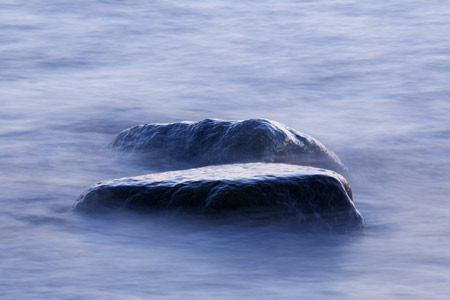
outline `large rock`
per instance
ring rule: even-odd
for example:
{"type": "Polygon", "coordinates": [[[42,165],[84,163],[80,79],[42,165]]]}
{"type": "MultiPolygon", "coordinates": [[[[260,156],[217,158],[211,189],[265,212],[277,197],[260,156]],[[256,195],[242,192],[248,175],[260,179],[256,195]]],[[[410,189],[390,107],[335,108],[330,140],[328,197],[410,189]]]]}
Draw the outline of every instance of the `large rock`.
{"type": "Polygon", "coordinates": [[[253,119],[242,121],[226,121],[214,119],[208,119],[198,122],[185,122],[166,124],[149,124],[139,125],[125,130],[119,134],[111,144],[112,149],[130,158],[138,160],[150,166],[166,170],[183,169],[202,166],[222,164],[256,162],[286,163],[324,168],[341,172],[346,169],[336,155],[330,151],[316,139],[276,122],[263,119],[253,119]]]}
{"type": "Polygon", "coordinates": [[[141,211],[181,211],[209,215],[230,215],[243,216],[250,219],[289,218],[299,221],[319,220],[331,226],[347,225],[360,226],[364,224],[363,218],[353,203],[350,188],[344,177],[332,171],[293,165],[279,164],[251,163],[228,165],[212,166],[188,170],[167,172],[100,182],[87,190],[74,205],[75,210],[95,212],[111,209],[129,209],[141,211]]]}

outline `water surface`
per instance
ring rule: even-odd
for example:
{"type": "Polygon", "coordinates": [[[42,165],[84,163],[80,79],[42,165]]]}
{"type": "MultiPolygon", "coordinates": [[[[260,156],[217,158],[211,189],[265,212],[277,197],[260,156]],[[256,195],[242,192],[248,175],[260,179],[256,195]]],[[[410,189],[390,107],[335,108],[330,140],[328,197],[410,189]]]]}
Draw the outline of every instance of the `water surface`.
{"type": "Polygon", "coordinates": [[[118,1],[1,1],[0,8],[0,299],[212,299],[291,299],[295,298],[370,299],[445,299],[450,293],[450,185],[450,85],[450,7],[446,1],[293,1],[118,1]],[[91,217],[67,212],[84,189],[98,181],[159,171],[115,161],[106,146],[122,129],[141,123],[201,120],[207,118],[238,119],[271,118],[316,138],[337,154],[349,168],[348,178],[353,189],[355,202],[366,219],[367,229],[359,234],[329,234],[272,224],[250,226],[127,214],[91,217]]]}

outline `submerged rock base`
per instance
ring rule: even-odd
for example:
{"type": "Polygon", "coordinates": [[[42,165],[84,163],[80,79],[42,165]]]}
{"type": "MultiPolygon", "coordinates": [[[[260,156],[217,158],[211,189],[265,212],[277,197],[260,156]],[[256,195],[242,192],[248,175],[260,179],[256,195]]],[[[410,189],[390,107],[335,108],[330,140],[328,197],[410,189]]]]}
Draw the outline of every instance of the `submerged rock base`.
{"type": "Polygon", "coordinates": [[[336,155],[315,139],[303,133],[297,131],[277,122],[263,119],[252,119],[241,121],[227,121],[215,119],[206,119],[199,122],[182,122],[166,124],[147,124],[135,126],[120,133],[110,145],[113,150],[125,157],[136,160],[153,168],[168,170],[184,169],[211,165],[258,162],[285,163],[324,168],[340,172],[345,170],[344,166],[336,155]]]}
{"type": "Polygon", "coordinates": [[[335,172],[322,169],[283,164],[250,163],[244,164],[222,165],[124,178],[101,182],[88,189],[77,201],[74,206],[74,210],[94,212],[113,209],[128,209],[142,211],[177,211],[192,212],[204,215],[230,214],[243,216],[247,218],[294,218],[300,222],[319,221],[334,225],[363,226],[364,220],[352,201],[351,190],[345,178],[335,172]]]}

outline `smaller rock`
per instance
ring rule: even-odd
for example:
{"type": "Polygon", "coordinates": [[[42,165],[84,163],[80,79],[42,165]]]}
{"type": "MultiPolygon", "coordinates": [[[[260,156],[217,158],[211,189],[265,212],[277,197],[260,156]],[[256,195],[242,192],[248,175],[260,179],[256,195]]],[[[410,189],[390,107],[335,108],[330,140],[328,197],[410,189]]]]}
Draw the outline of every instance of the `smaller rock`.
{"type": "Polygon", "coordinates": [[[242,164],[222,165],[124,178],[101,182],[88,189],[77,201],[74,206],[74,210],[95,212],[110,209],[128,209],[142,211],[181,211],[198,213],[206,215],[238,215],[251,218],[292,218],[298,221],[322,221],[333,226],[338,225],[364,226],[363,218],[352,201],[351,189],[343,176],[328,170],[284,164],[248,163],[242,164]]]}
{"type": "Polygon", "coordinates": [[[121,132],[110,145],[113,151],[120,153],[121,157],[136,160],[140,163],[159,170],[173,170],[223,164],[259,162],[284,163],[329,169],[341,173],[346,169],[337,156],[317,140],[305,134],[274,121],[263,119],[251,119],[240,121],[227,121],[216,119],[206,119],[198,122],[182,122],[166,124],[145,124],[132,127],[121,132]]]}

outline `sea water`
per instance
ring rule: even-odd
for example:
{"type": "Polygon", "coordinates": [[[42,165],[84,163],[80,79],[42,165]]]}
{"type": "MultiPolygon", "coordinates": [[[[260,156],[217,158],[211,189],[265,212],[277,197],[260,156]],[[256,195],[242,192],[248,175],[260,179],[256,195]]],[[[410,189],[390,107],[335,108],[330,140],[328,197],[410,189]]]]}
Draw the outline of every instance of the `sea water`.
{"type": "Polygon", "coordinates": [[[0,299],[446,299],[450,293],[450,3],[438,0],[358,1],[341,0],[183,1],[119,1],[93,0],[87,1],[1,0],[0,5],[0,299]],[[165,216],[124,213],[91,216],[70,212],[73,203],[87,187],[99,181],[159,171],[117,160],[106,147],[122,129],[142,123],[199,120],[207,118],[234,120],[261,118],[276,120],[318,139],[346,163],[356,205],[366,219],[366,230],[349,234],[320,232],[271,223],[253,226],[165,216]]]}

